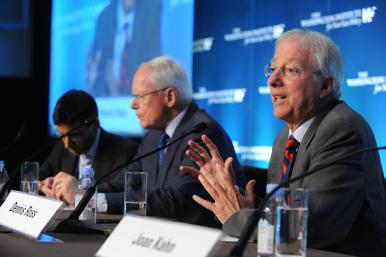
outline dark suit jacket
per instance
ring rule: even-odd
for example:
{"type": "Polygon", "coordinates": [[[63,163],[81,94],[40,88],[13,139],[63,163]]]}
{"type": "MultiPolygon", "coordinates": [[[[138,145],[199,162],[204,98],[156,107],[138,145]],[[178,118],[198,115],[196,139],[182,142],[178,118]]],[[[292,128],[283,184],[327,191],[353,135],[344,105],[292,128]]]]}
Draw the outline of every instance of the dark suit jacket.
{"type": "MultiPolygon", "coordinates": [[[[137,150],[137,144],[132,141],[113,134],[108,133],[101,128],[100,138],[93,164],[93,166],[95,173],[94,178],[97,180],[115,167],[124,163],[133,158],[137,150]]],[[[64,171],[78,178],[78,157],[72,155],[65,149],[63,144],[61,141],[56,143],[53,149],[46,160],[45,160],[40,169],[40,180],[50,176],[55,176],[60,171],[64,171]]]]}
{"type": "MultiPolygon", "coordinates": [[[[163,165],[157,175],[157,166],[158,154],[156,153],[128,167],[129,171],[141,170],[148,173],[148,193],[147,214],[151,216],[158,216],[173,219],[184,222],[209,226],[220,226],[220,223],[215,219],[213,214],[197,204],[192,199],[193,194],[199,195],[209,200],[208,195],[197,179],[193,175],[181,173],[178,168],[182,165],[194,166],[193,161],[185,155],[188,140],[192,139],[194,140],[199,139],[201,134],[206,134],[214,141],[224,158],[232,156],[235,160],[234,165],[235,170],[238,170],[239,164],[237,160],[231,140],[221,126],[217,123],[203,110],[199,110],[196,104],[192,103],[189,107],[185,115],[176,129],[170,141],[180,136],[192,129],[192,127],[201,122],[205,122],[209,127],[201,133],[188,136],[167,149],[163,165]]],[[[138,151],[137,156],[142,155],[158,147],[160,138],[161,131],[153,130],[149,130],[143,139],[138,151]]],[[[98,188],[99,192],[122,192],[124,187],[124,172],[122,171],[114,180],[103,184],[98,188]]],[[[108,206],[108,212],[112,212],[117,211],[122,212],[123,204],[123,193],[111,193],[106,195],[108,206]]]]}
{"type": "MultiPolygon", "coordinates": [[[[339,162],[332,161],[356,150],[377,145],[371,129],[365,120],[343,102],[334,102],[317,115],[305,135],[300,145],[291,176],[297,176],[317,167],[321,164],[332,163],[327,167],[322,169],[318,172],[290,185],[291,188],[310,188],[309,205],[308,246],[362,256],[384,256],[386,249],[386,196],[383,187],[383,174],[378,152],[371,152],[357,155],[339,162]]],[[[279,183],[281,179],[281,168],[285,147],[288,137],[288,128],[284,128],[275,141],[269,167],[269,183],[279,183]]],[[[238,227],[242,227],[241,223],[245,220],[246,209],[245,214],[235,214],[224,226],[229,231],[238,227]]]]}
{"type": "MultiPolygon", "coordinates": [[[[129,77],[129,85],[124,89],[128,92],[121,91],[122,95],[126,95],[130,93],[130,87],[133,75],[140,64],[157,56],[161,55],[160,31],[161,17],[161,2],[158,0],[135,0],[135,16],[133,28],[132,39],[129,51],[129,62],[127,66],[129,77]]],[[[98,17],[96,24],[95,38],[92,46],[91,53],[94,56],[98,50],[102,52],[101,59],[98,68],[98,76],[96,80],[95,85],[91,92],[95,96],[109,96],[109,91],[105,79],[106,68],[109,62],[113,61],[114,51],[114,42],[117,24],[117,4],[120,4],[121,0],[112,0],[110,4],[104,8],[98,17]]]]}

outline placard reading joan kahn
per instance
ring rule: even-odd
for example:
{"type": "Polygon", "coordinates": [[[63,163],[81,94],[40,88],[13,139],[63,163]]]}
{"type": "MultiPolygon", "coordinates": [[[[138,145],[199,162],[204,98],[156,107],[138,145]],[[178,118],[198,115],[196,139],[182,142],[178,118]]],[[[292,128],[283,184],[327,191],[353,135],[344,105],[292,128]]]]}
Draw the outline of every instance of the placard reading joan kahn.
{"type": "Polygon", "coordinates": [[[0,224],[11,229],[26,235],[37,239],[43,230],[59,210],[63,203],[60,201],[18,191],[11,191],[7,198],[0,208],[0,224]]]}
{"type": "Polygon", "coordinates": [[[99,257],[115,257],[126,256],[130,252],[130,256],[145,257],[151,256],[154,257],[162,256],[175,257],[190,257],[203,257],[209,255],[222,234],[221,230],[214,229],[159,219],[132,215],[126,215],[118,225],[96,254],[99,257]]]}

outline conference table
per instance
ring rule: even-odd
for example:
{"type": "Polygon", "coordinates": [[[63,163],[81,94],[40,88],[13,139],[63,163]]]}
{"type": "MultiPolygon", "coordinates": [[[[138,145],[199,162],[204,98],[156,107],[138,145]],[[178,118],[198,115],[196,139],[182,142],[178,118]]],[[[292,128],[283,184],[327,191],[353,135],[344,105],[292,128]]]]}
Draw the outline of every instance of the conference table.
{"type": "MultiPolygon", "coordinates": [[[[46,243],[38,242],[17,233],[4,231],[0,233],[0,256],[9,257],[34,257],[38,256],[43,257],[78,257],[89,257],[94,256],[105,240],[107,239],[108,235],[98,234],[77,234],[50,232],[46,233],[64,242],[46,243]]],[[[235,243],[227,242],[218,242],[216,249],[213,256],[218,257],[224,257],[228,255],[235,243]]],[[[346,255],[313,249],[307,249],[307,256],[312,257],[349,257],[346,255]]],[[[245,257],[256,257],[256,243],[248,243],[248,245],[244,253],[245,257]]],[[[102,216],[100,214],[99,219],[105,222],[114,221],[118,221],[121,216],[117,215],[112,216],[108,215],[102,216]]],[[[118,223],[105,223],[104,226],[112,228],[118,223]]]]}

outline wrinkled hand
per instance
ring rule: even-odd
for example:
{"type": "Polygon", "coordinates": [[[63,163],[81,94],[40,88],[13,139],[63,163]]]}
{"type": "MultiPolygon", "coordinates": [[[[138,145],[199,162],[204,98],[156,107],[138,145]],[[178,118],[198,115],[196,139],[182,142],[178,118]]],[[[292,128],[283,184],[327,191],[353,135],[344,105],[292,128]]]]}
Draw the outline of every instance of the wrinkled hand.
{"type": "Polygon", "coordinates": [[[67,173],[63,172],[59,172],[54,178],[53,186],[52,187],[54,191],[55,198],[64,202],[69,205],[75,205],[75,197],[77,188],[76,187],[77,183],[77,179],[67,173]]]}
{"type": "Polygon", "coordinates": [[[201,205],[214,213],[221,223],[225,223],[230,216],[241,208],[253,208],[253,188],[256,182],[253,180],[249,181],[246,187],[246,196],[242,195],[236,188],[234,182],[234,174],[232,166],[233,158],[230,157],[224,162],[217,148],[209,138],[203,134],[202,139],[210,152],[210,156],[202,146],[193,141],[189,141],[188,143],[191,149],[187,150],[186,155],[192,159],[200,168],[200,170],[186,166],[181,166],[180,169],[183,172],[195,175],[212,198],[213,198],[214,202],[210,202],[196,195],[192,196],[194,200],[201,205]]]}
{"type": "MultiPolygon", "coordinates": [[[[189,140],[188,144],[191,148],[186,151],[186,155],[192,159],[197,165],[201,169],[203,168],[212,174],[216,174],[217,172],[216,163],[223,167],[225,167],[225,170],[230,172],[227,175],[221,172],[216,175],[222,176],[226,175],[228,177],[225,179],[230,179],[234,184],[234,174],[232,166],[232,161],[224,162],[215,144],[210,140],[208,136],[204,135],[201,138],[203,142],[204,142],[210,153],[210,155],[206,150],[206,149],[199,144],[192,140],[189,140]]],[[[201,171],[193,167],[185,166],[181,166],[180,168],[181,172],[190,173],[198,177],[201,171]]]]}
{"type": "MultiPolygon", "coordinates": [[[[221,223],[224,224],[229,218],[232,214],[236,212],[242,208],[253,208],[253,188],[255,184],[254,180],[249,181],[247,185],[246,192],[246,196],[242,195],[236,188],[232,182],[225,176],[218,176],[208,171],[204,168],[202,168],[201,173],[198,177],[199,180],[211,197],[213,198],[214,202],[208,201],[196,195],[193,196],[193,199],[198,203],[209,210],[214,213],[221,223]]],[[[226,169],[218,164],[216,165],[217,173],[227,174],[230,172],[225,170],[226,169]]],[[[232,162],[232,158],[228,158],[225,162],[232,162]]]]}

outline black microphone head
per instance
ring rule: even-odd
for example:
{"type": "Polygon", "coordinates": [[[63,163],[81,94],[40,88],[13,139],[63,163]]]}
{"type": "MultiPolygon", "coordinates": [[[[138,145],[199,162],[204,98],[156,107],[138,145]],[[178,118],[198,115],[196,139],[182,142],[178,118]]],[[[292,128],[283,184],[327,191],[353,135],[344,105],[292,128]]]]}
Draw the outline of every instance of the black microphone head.
{"type": "Polygon", "coordinates": [[[202,122],[197,124],[193,127],[192,132],[193,133],[199,133],[203,131],[208,127],[206,123],[204,122],[202,122]]]}

